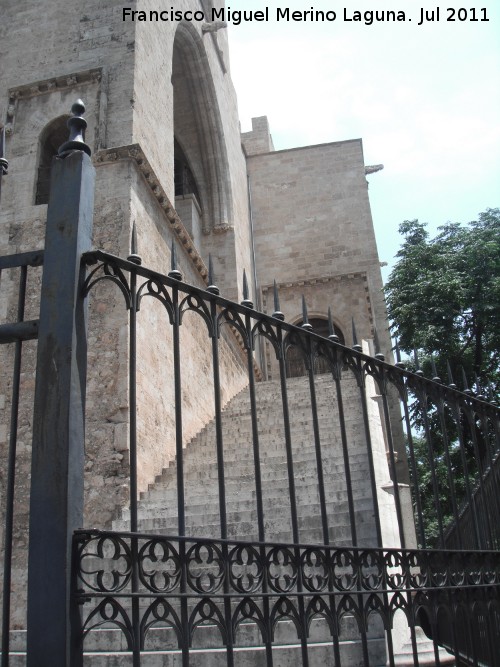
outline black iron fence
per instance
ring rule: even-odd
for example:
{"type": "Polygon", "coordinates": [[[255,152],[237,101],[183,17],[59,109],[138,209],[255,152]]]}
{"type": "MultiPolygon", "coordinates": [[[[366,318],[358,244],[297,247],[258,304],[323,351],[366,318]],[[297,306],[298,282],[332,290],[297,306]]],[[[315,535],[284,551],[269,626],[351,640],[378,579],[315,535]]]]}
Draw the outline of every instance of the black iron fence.
{"type": "MultiPolygon", "coordinates": [[[[206,290],[183,281],[172,250],[172,268],[167,276],[144,267],[134,245],[127,260],[90,249],[93,169],[75,136],[54,167],[47,225],[40,320],[25,322],[23,310],[27,267],[42,263],[41,252],[1,259],[0,269],[20,267],[17,314],[0,327],[0,342],[14,345],[7,499],[14,496],[20,362],[23,340],[38,336],[37,382],[34,401],[27,640],[27,666],[83,665],[83,650],[108,655],[110,660],[129,659],[137,667],[160,655],[165,664],[204,665],[266,664],[343,665],[419,664],[430,650],[432,664],[499,665],[500,626],[499,477],[499,409],[463,386],[427,378],[386,361],[377,349],[362,348],[354,335],[352,348],[340,343],[331,324],[327,338],[311,332],[306,307],[301,328],[285,323],[276,290],[273,314],[255,311],[245,287],[241,304],[221,297],[211,270],[206,290]],[[129,509],[107,530],[82,529],[87,328],[86,301],[107,283],[116,287],[118,300],[128,314],[128,393],[129,509]],[[160,508],[167,518],[158,530],[148,530],[148,495],[139,496],[138,367],[142,351],[137,329],[151,302],[164,309],[169,346],[164,353],[173,390],[171,413],[176,456],[158,484],[160,508]],[[207,342],[213,420],[186,447],[183,391],[192,350],[183,349],[182,329],[193,325],[207,342]],[[228,335],[244,362],[244,389],[223,407],[221,350],[228,335]],[[275,355],[277,372],[271,383],[257,382],[255,356],[257,340],[275,355]],[[302,358],[306,374],[303,378],[287,378],[287,359],[291,351],[302,358]]],[[[13,521],[8,499],[6,512],[2,665],[9,665],[10,585],[13,521]]],[[[83,120],[79,106],[74,111],[78,124],[83,120]]]]}
{"type": "Polygon", "coordinates": [[[329,639],[311,640],[311,620],[322,618],[331,644],[332,658],[339,665],[358,659],[365,665],[376,664],[376,627],[385,637],[388,664],[397,664],[401,630],[398,614],[404,618],[411,662],[420,661],[416,627],[424,627],[432,639],[435,663],[446,662],[438,647],[445,644],[457,662],[497,665],[499,560],[498,547],[498,481],[494,462],[498,453],[498,409],[470,392],[429,379],[362,352],[360,344],[351,349],[339,343],[333,331],[327,339],[311,332],[306,321],[299,329],[283,322],[277,292],[273,315],[256,312],[246,294],[241,304],[226,301],[211,282],[207,291],[184,283],[176,267],[166,276],[139,265],[136,254],[126,261],[98,251],[83,257],[92,268],[85,285],[86,293],[102,280],[116,282],[130,311],[130,379],[132,400],[137,354],[135,328],[146,295],[161,301],[173,331],[172,357],[177,431],[176,463],[177,525],[171,525],[170,537],[142,535],[136,476],[137,445],[134,418],[130,423],[131,461],[130,533],[77,532],[75,546],[79,566],[77,598],[84,606],[82,638],[98,626],[121,628],[138,666],[153,628],[171,628],[184,664],[189,664],[199,626],[211,625],[231,666],[241,648],[237,640],[252,624],[258,631],[254,643],[265,648],[266,664],[273,665],[273,636],[286,619],[296,631],[295,639],[302,664],[317,664],[318,659],[307,654],[329,639]],[[195,312],[211,341],[215,422],[213,443],[219,518],[217,539],[195,539],[188,529],[190,504],[186,496],[186,452],[182,436],[182,400],[183,352],[178,341],[186,312],[195,312]],[[231,459],[220,396],[218,344],[223,324],[237,331],[247,353],[249,442],[237,446],[252,450],[252,497],[255,525],[248,541],[230,541],[227,534],[235,532],[230,513],[238,498],[225,486],[238,459],[231,459]],[[273,508],[266,506],[264,430],[252,355],[259,337],[275,351],[279,366],[275,412],[282,428],[286,481],[282,487],[284,506],[279,517],[290,526],[290,542],[276,544],[266,524],[273,508]],[[316,500],[308,522],[318,519],[317,545],[300,543],[302,534],[311,535],[301,512],[300,481],[302,470],[300,452],[307,444],[294,442],[290,406],[291,380],[287,379],[286,354],[292,347],[301,354],[308,376],[303,382],[301,400],[309,416],[316,500]],[[337,439],[333,446],[320,422],[325,364],[330,370],[331,423],[337,439]],[[387,488],[381,493],[379,441],[383,437],[387,488]],[[406,445],[413,497],[407,493],[407,467],[400,461],[406,445]],[[335,518],[343,511],[348,518],[348,535],[342,534],[335,518]],[[379,507],[385,492],[393,498],[389,515],[379,507]],[[337,479],[332,479],[331,448],[337,448],[337,479]],[[359,656],[345,654],[345,642],[357,643],[359,656]],[[348,616],[357,629],[349,634],[341,623],[348,616]],[[362,424],[362,438],[349,424],[353,417],[362,424]],[[363,511],[358,487],[368,488],[363,511]],[[407,547],[414,543],[413,523],[421,551],[407,547]],[[369,402],[377,396],[377,421],[369,402]],[[471,531],[462,517],[475,515],[471,531]],[[364,449],[364,465],[359,461],[359,441],[364,449]],[[387,536],[387,524],[393,522],[395,535],[387,536]],[[394,397],[401,404],[401,412],[394,413],[394,397]]]}

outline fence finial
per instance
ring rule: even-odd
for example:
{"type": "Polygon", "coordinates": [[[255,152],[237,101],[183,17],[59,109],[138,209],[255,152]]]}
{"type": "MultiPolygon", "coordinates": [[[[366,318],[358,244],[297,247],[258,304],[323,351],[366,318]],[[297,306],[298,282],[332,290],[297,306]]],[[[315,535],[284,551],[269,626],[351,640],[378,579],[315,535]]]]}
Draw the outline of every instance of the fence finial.
{"type": "Polygon", "coordinates": [[[433,376],[433,381],[436,382],[441,383],[441,379],[438,375],[434,356],[435,355],[431,354],[431,365],[433,376]]]}
{"type": "Polygon", "coordinates": [[[374,331],[374,346],[375,358],[381,361],[385,361],[385,356],[381,351],[380,343],[377,329],[374,325],[373,333],[374,331]]]}
{"type": "Polygon", "coordinates": [[[357,333],[355,325],[354,318],[352,318],[352,342],[353,340],[352,348],[356,351],[360,352],[362,351],[362,347],[358,342],[357,333]]]}
{"type": "Polygon", "coordinates": [[[308,330],[312,330],[312,326],[309,322],[308,319],[308,315],[306,303],[304,295],[302,295],[302,305],[303,321],[301,327],[302,328],[308,330]]]}
{"type": "Polygon", "coordinates": [[[473,392],[469,389],[467,377],[463,365],[461,368],[462,373],[463,387],[464,394],[465,393],[469,395],[473,392]]]}
{"type": "Polygon", "coordinates": [[[136,229],[136,225],[135,220],[132,227],[131,238],[131,254],[126,258],[130,261],[138,265],[142,265],[142,259],[138,253],[137,233],[136,229]]]}
{"type": "Polygon", "coordinates": [[[402,363],[401,356],[401,352],[400,350],[398,338],[396,336],[395,341],[394,349],[396,353],[396,366],[403,369],[405,368],[405,365],[403,361],[402,363]]]}
{"type": "Polygon", "coordinates": [[[177,255],[175,241],[172,237],[171,250],[171,270],[168,274],[169,277],[179,280],[182,280],[182,274],[177,268],[177,255]]]}
{"type": "Polygon", "coordinates": [[[213,294],[218,295],[220,292],[219,288],[215,284],[213,265],[212,257],[209,252],[208,264],[209,262],[208,271],[208,284],[207,291],[213,294]]]}
{"type": "Polygon", "coordinates": [[[249,298],[249,291],[247,278],[245,269],[243,269],[243,299],[241,303],[243,305],[250,308],[253,308],[253,303],[249,298]]]}
{"type": "Polygon", "coordinates": [[[63,158],[75,150],[82,151],[91,157],[91,149],[85,142],[85,131],[87,127],[87,123],[83,116],[85,110],[85,106],[82,100],[78,99],[71,107],[72,116],[68,119],[67,124],[70,131],[69,140],[62,144],[58,151],[58,157],[63,158]]]}
{"type": "Polygon", "coordinates": [[[0,179],[3,175],[7,175],[8,165],[8,161],[5,157],[5,127],[3,127],[0,134],[0,179]]]}
{"type": "Polygon", "coordinates": [[[447,361],[447,366],[448,384],[450,388],[454,389],[458,388],[454,382],[453,376],[450,364],[448,360],[447,361]]]}
{"type": "Polygon", "coordinates": [[[277,284],[275,279],[274,282],[273,292],[274,298],[274,311],[271,316],[282,321],[285,319],[283,314],[280,309],[280,305],[278,289],[277,284]]]}
{"type": "Polygon", "coordinates": [[[485,393],[482,386],[481,382],[476,372],[475,374],[476,395],[476,399],[485,401],[486,399],[485,393]]]}
{"type": "Polygon", "coordinates": [[[329,340],[333,341],[334,342],[339,342],[339,338],[335,331],[332,318],[331,308],[329,306],[328,311],[328,330],[329,334],[328,336],[329,340]]]}
{"type": "Polygon", "coordinates": [[[415,347],[413,351],[414,355],[415,366],[416,368],[415,373],[418,375],[423,376],[423,372],[420,368],[418,353],[416,348],[415,347]]]}

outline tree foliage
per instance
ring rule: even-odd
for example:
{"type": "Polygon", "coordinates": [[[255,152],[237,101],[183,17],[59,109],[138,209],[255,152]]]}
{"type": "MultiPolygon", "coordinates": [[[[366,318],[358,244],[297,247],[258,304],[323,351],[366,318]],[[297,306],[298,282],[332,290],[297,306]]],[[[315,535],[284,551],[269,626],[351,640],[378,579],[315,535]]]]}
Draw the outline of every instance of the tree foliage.
{"type": "Polygon", "coordinates": [[[402,222],[400,232],[406,239],[397,255],[398,259],[385,288],[389,316],[394,325],[393,333],[397,336],[400,348],[409,354],[416,348],[425,357],[433,356],[442,377],[446,378],[446,361],[454,370],[462,366],[474,385],[491,398],[498,396],[500,383],[500,209],[489,209],[478,215],[478,220],[465,225],[449,223],[439,228],[437,236],[431,240],[424,224],[416,220],[402,222]]]}

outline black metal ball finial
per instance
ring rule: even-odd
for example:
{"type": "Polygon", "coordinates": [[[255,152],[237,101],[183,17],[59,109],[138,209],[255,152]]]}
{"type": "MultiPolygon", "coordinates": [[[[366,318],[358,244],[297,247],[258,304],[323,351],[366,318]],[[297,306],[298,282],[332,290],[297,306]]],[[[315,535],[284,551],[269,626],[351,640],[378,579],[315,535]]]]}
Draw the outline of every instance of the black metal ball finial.
{"type": "Polygon", "coordinates": [[[85,142],[85,131],[87,127],[87,122],[83,117],[85,110],[85,106],[82,100],[78,99],[71,107],[72,116],[68,119],[67,124],[70,131],[69,140],[62,144],[58,152],[58,157],[64,157],[74,150],[82,151],[91,156],[91,149],[85,142]]]}

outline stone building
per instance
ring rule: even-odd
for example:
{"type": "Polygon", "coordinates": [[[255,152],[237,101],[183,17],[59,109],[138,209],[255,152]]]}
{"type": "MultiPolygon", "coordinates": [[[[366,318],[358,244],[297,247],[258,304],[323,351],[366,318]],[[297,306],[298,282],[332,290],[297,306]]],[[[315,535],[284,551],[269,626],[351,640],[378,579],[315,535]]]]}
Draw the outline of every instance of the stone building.
{"type": "MultiPolygon", "coordinates": [[[[369,204],[362,144],[360,139],[275,151],[266,117],[252,119],[252,131],[240,134],[235,91],[231,80],[227,30],[211,19],[211,9],[223,7],[222,0],[176,0],[178,11],[205,11],[205,20],[124,20],[124,5],[147,13],[157,10],[158,3],[91,0],[81,3],[71,0],[3,0],[0,33],[0,121],[6,128],[9,175],[4,181],[0,214],[0,255],[26,251],[43,246],[51,159],[66,136],[66,120],[73,101],[81,97],[86,104],[87,137],[96,170],[94,245],[123,258],[130,254],[132,230],[136,229],[138,251],[145,266],[163,273],[170,269],[172,243],[185,281],[201,287],[207,284],[208,259],[210,254],[221,295],[241,301],[244,271],[249,278],[250,298],[263,312],[272,312],[272,288],[276,280],[286,321],[296,324],[302,323],[301,295],[307,300],[310,321],[323,334],[329,306],[338,335],[351,346],[351,319],[355,317],[359,340],[370,341],[377,329],[382,353],[390,356],[379,263],[369,204]]],[[[86,481],[88,526],[110,526],[127,502],[128,456],[127,314],[110,288],[103,287],[91,300],[86,481]]],[[[158,307],[146,311],[139,327],[138,396],[139,490],[143,492],[174,459],[173,387],[165,351],[171,344],[171,333],[162,323],[165,316],[158,307]]],[[[209,355],[202,332],[188,321],[182,331],[184,439],[188,444],[213,417],[209,355]]],[[[247,383],[243,352],[232,332],[225,332],[221,346],[223,403],[228,403],[247,383]]],[[[20,414],[18,540],[21,544],[27,515],[31,406],[28,400],[20,414]]],[[[254,357],[261,380],[277,379],[276,360],[265,346],[254,357]]],[[[0,396],[0,445],[5,449],[8,439],[8,400],[0,396]]],[[[26,350],[23,383],[27,391],[33,388],[33,350],[26,350]]],[[[13,307],[14,294],[0,304],[2,317],[13,307]]],[[[1,350],[4,369],[11,363],[10,351],[1,350]]],[[[24,564],[21,556],[16,564],[18,581],[22,579],[24,564]]],[[[28,309],[36,313],[36,287],[28,309]]],[[[23,625],[22,609],[13,614],[19,626],[23,625]]],[[[382,440],[379,465],[386,465],[382,440]]]]}

